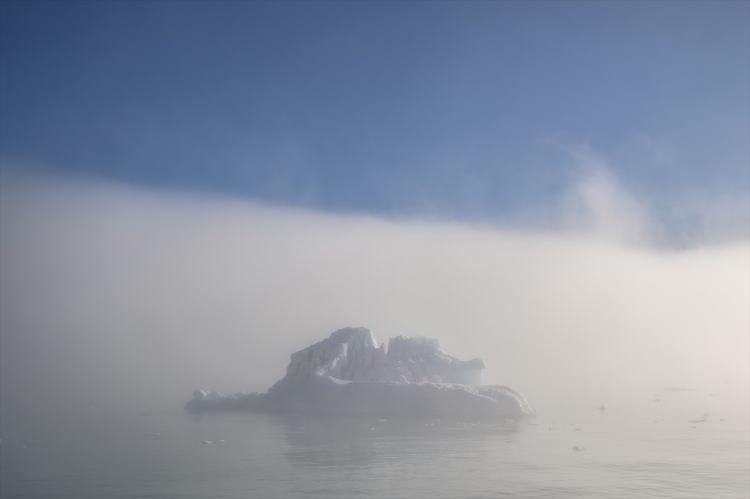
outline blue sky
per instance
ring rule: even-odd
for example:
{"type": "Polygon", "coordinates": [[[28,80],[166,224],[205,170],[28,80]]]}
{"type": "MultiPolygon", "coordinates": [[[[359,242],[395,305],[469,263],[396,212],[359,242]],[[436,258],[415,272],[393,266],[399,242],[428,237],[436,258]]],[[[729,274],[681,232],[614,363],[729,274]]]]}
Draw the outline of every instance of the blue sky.
{"type": "Polygon", "coordinates": [[[585,147],[604,159],[624,189],[658,206],[684,198],[747,194],[750,179],[750,2],[284,2],[3,2],[2,6],[0,77],[0,161],[7,166],[110,179],[150,187],[236,195],[258,200],[342,212],[431,215],[468,220],[497,220],[555,205],[575,174],[576,158],[569,151],[585,147]]]}

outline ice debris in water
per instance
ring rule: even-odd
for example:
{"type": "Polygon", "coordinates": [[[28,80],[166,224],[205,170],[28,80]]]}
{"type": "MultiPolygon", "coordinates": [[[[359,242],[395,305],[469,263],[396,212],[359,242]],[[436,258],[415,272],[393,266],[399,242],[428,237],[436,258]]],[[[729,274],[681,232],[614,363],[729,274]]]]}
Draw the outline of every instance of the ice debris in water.
{"type": "Polygon", "coordinates": [[[507,387],[481,384],[481,372],[486,366],[481,359],[462,361],[443,352],[437,340],[419,337],[394,337],[386,344],[378,345],[372,333],[366,328],[345,328],[333,332],[330,337],[292,354],[285,376],[264,393],[226,395],[213,391],[196,390],[185,408],[191,411],[256,410],[267,411],[394,415],[487,415],[513,418],[531,414],[532,410],[523,396],[507,387]]]}

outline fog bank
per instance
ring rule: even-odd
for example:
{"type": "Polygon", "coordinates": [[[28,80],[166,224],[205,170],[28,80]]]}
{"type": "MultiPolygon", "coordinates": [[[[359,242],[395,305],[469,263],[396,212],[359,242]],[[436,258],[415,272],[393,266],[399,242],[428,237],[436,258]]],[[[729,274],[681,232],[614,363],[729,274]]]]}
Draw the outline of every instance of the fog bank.
{"type": "Polygon", "coordinates": [[[486,361],[485,382],[506,384],[526,394],[530,401],[574,393],[612,393],[619,389],[676,386],[746,394],[750,348],[750,254],[746,237],[678,250],[650,245],[642,230],[645,216],[609,184],[601,191],[587,179],[582,192],[597,202],[590,206],[579,202],[558,230],[513,230],[413,220],[390,220],[270,207],[242,200],[150,191],[102,183],[5,175],[0,195],[0,403],[20,412],[83,405],[155,408],[181,406],[196,386],[231,391],[263,390],[282,375],[291,353],[345,326],[368,326],[381,341],[398,334],[438,338],[446,350],[461,358],[481,357],[486,361]],[[604,205],[604,214],[590,211],[604,205]]]}

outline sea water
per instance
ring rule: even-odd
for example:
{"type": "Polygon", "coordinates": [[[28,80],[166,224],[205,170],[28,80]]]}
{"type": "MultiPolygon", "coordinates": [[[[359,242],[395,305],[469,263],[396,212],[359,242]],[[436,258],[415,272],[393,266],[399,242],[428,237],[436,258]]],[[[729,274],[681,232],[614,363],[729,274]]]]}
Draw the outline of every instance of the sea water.
{"type": "Polygon", "coordinates": [[[730,402],[719,393],[682,389],[659,389],[621,397],[612,393],[606,404],[576,403],[537,407],[537,416],[520,421],[497,421],[371,417],[313,417],[241,413],[191,415],[178,408],[154,411],[140,409],[107,411],[91,407],[67,413],[47,414],[25,421],[2,421],[0,496],[4,498],[296,498],[480,498],[513,497],[544,498],[589,497],[750,498],[750,433],[747,404],[730,402]]]}

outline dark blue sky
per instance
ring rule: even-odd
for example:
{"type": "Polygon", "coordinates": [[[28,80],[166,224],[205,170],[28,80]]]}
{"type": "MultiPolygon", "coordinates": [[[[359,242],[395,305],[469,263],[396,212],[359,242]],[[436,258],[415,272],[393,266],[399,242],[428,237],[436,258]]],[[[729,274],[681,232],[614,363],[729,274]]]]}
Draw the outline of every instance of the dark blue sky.
{"type": "Polygon", "coordinates": [[[493,219],[554,202],[570,180],[572,161],[565,148],[585,144],[605,158],[627,190],[656,201],[688,195],[747,192],[750,178],[750,2],[286,2],[2,2],[2,6],[0,94],[0,157],[5,165],[100,177],[160,188],[229,193],[262,200],[342,211],[363,211],[392,214],[429,212],[447,217],[493,219]]]}

